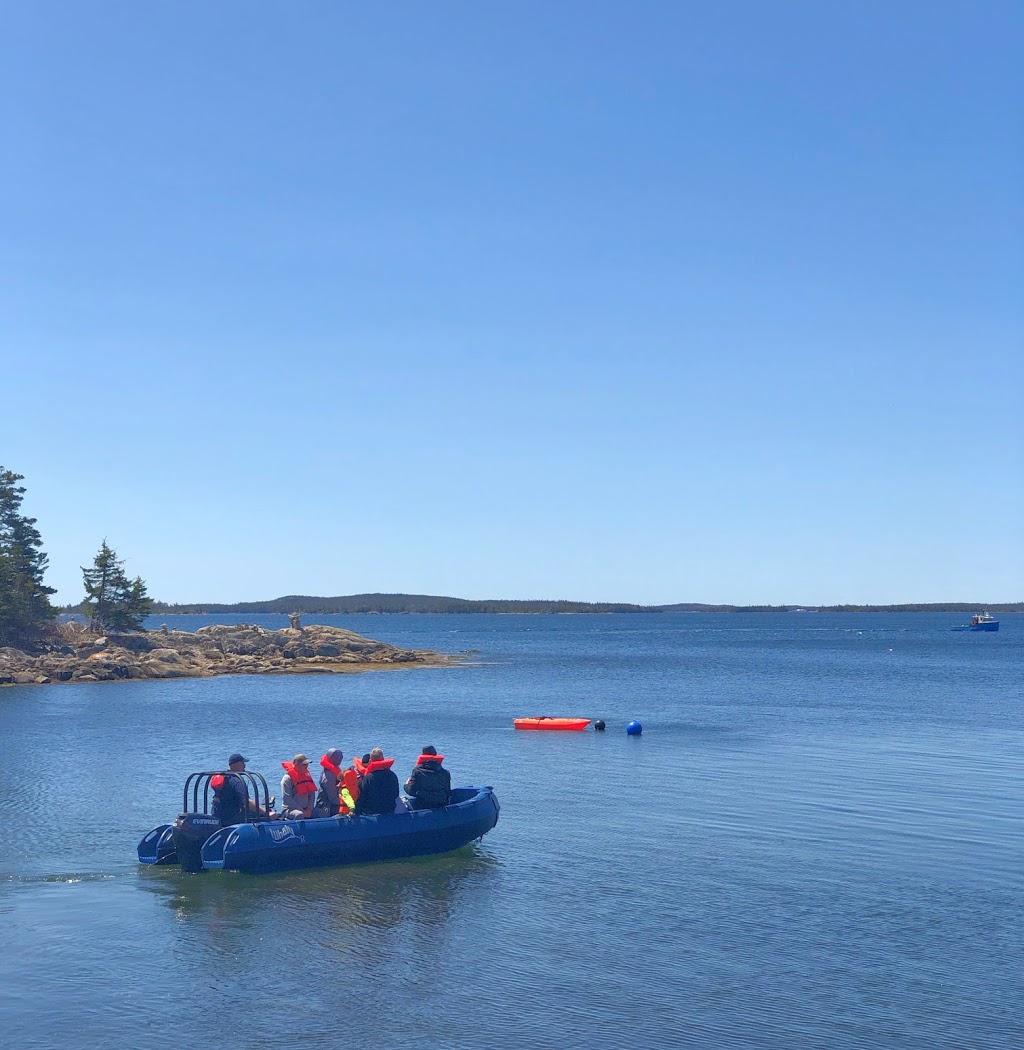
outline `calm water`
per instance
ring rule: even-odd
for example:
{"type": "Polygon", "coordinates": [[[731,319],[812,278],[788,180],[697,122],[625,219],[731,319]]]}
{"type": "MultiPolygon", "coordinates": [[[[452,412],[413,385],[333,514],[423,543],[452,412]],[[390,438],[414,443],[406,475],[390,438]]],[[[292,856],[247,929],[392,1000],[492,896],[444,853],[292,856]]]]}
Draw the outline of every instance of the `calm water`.
{"type": "MultiPolygon", "coordinates": [[[[26,1047],[282,1046],[359,1039],[379,1048],[426,1042],[442,1047],[1024,1047],[1024,696],[1024,617],[1003,616],[999,635],[950,633],[954,615],[527,616],[318,617],[400,645],[478,651],[479,666],[325,677],[245,678],[0,689],[0,1027],[4,1045],[26,1047]],[[137,838],[178,811],[183,778],[240,748],[269,779],[295,751],[360,753],[380,742],[404,776],[423,743],[439,745],[458,784],[494,784],[503,806],[501,821],[483,843],[447,857],[279,876],[187,875],[135,864],[137,838]],[[604,734],[515,734],[510,719],[528,714],[584,715],[609,722],[604,734]],[[644,721],[643,738],[624,735],[630,718],[644,721]]],[[[276,628],[284,617],[245,617],[276,628]]],[[[181,616],[179,627],[213,621],[181,616]]]]}

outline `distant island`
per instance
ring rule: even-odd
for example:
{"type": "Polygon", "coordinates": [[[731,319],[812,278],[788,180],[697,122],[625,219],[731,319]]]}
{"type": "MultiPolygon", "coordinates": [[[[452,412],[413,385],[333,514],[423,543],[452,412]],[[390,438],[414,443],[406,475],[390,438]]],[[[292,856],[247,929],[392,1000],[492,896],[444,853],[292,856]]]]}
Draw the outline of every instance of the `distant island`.
{"type": "Polygon", "coordinates": [[[226,613],[243,614],[392,614],[430,613],[441,614],[556,614],[579,613],[603,614],[655,613],[848,612],[948,612],[967,613],[983,610],[994,612],[1024,612],[1024,602],[983,602],[915,603],[888,605],[840,605],[818,606],[796,605],[758,605],[742,606],[722,604],[682,603],[663,605],[644,605],[625,603],[596,603],[561,600],[474,600],[443,596],[374,593],[331,597],[291,595],[264,601],[229,603],[204,602],[192,603],[153,602],[152,613],[158,615],[226,613]]]}
{"type": "Polygon", "coordinates": [[[50,643],[32,652],[0,646],[0,686],[205,677],[224,675],[347,673],[413,667],[444,667],[462,662],[463,657],[426,650],[407,650],[336,627],[321,625],[302,626],[297,615],[292,615],[290,627],[278,630],[245,624],[204,626],[195,632],[168,629],[121,632],[99,635],[81,620],[57,623],[50,643]]]}

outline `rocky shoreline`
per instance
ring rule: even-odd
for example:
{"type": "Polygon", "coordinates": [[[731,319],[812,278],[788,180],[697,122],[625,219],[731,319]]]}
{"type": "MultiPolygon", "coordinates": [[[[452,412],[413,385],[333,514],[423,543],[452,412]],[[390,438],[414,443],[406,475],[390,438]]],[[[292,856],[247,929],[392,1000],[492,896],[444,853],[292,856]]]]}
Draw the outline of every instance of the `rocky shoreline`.
{"type": "Polygon", "coordinates": [[[314,625],[273,630],[246,624],[205,626],[193,633],[167,629],[100,636],[89,631],[83,623],[60,624],[60,637],[43,651],[32,653],[12,648],[0,648],[0,685],[208,677],[219,675],[355,672],[417,666],[450,666],[459,662],[457,657],[428,650],[406,650],[335,627],[314,625]]]}

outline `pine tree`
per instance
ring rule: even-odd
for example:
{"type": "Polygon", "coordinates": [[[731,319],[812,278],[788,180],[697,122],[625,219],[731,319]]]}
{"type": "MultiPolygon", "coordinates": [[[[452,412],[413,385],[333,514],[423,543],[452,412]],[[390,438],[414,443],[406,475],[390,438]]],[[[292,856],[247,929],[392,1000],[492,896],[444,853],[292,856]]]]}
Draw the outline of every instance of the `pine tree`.
{"type": "Polygon", "coordinates": [[[105,538],[91,568],[82,568],[86,597],[82,609],[90,613],[90,628],[99,633],[110,631],[130,631],[142,629],[142,621],[150,612],[152,604],[141,576],[130,581],[124,571],[124,563],[108,545],[105,538]]]}
{"type": "Polygon", "coordinates": [[[20,513],[25,487],[17,485],[24,477],[0,467],[0,645],[32,645],[42,638],[55,613],[48,596],[56,591],[41,582],[49,559],[42,549],[41,535],[35,527],[36,520],[20,513]]]}

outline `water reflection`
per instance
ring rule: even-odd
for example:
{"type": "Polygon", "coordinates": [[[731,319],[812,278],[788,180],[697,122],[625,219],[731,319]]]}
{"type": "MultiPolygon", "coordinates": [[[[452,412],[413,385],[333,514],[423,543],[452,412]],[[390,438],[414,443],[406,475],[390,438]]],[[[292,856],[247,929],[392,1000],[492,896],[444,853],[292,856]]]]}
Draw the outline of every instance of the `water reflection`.
{"type": "Polygon", "coordinates": [[[448,855],[400,860],[387,863],[262,875],[222,872],[188,875],[172,867],[141,867],[139,884],[171,907],[177,920],[210,929],[215,934],[226,929],[259,929],[268,919],[278,922],[291,917],[306,924],[312,914],[317,917],[325,945],[335,938],[384,931],[409,922],[436,933],[448,923],[461,902],[480,894],[502,866],[484,846],[476,844],[448,855]]]}

